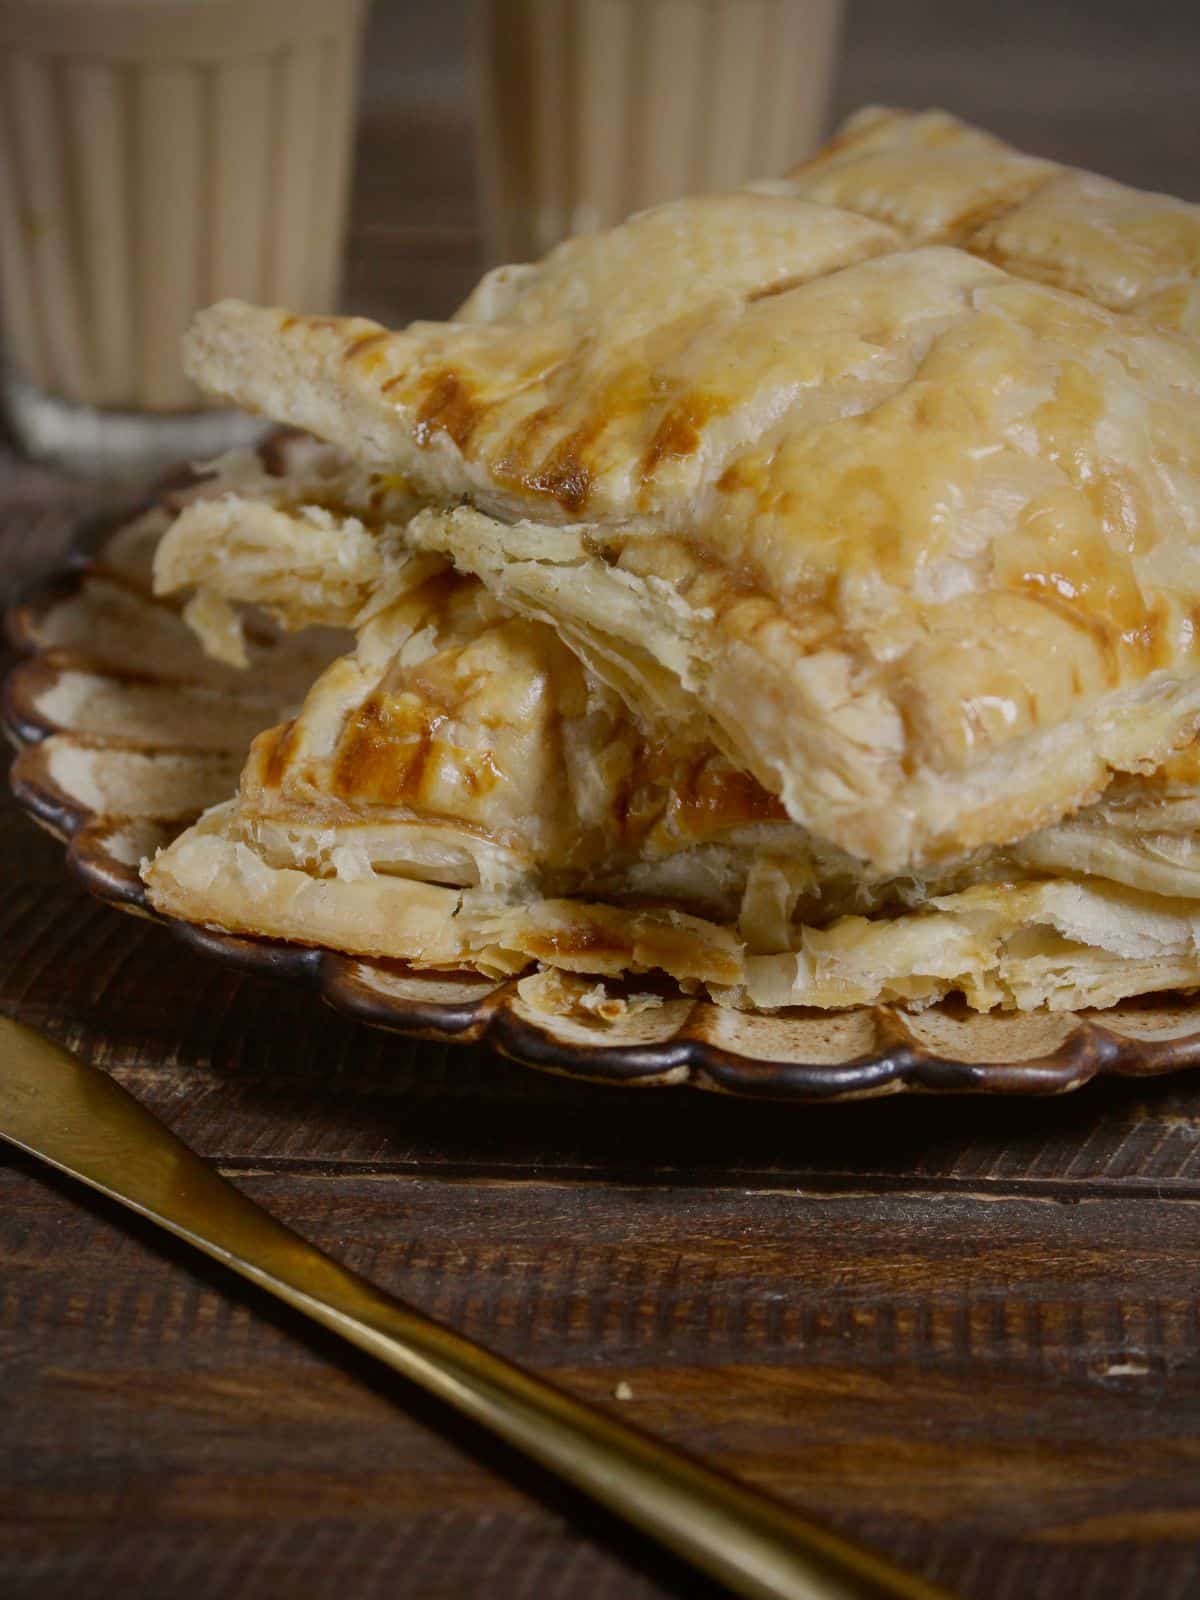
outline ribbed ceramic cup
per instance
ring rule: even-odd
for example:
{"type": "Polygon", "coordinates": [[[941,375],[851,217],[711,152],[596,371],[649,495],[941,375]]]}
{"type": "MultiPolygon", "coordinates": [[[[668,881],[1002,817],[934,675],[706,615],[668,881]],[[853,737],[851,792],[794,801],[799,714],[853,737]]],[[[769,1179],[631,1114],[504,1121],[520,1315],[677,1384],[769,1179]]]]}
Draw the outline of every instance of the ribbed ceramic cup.
{"type": "Polygon", "coordinates": [[[367,0],[0,0],[0,308],[9,408],[18,433],[33,453],[108,471],[222,446],[247,432],[247,419],[210,411],[181,373],[178,339],[195,309],[228,294],[315,312],[334,308],[339,285],[361,31],[367,0]]]}
{"type": "Polygon", "coordinates": [[[726,190],[756,178],[775,176],[816,148],[826,126],[842,9],[841,0],[481,0],[478,41],[481,94],[480,138],[488,250],[492,260],[531,260],[566,235],[612,225],[637,210],[680,195],[726,190]]]}

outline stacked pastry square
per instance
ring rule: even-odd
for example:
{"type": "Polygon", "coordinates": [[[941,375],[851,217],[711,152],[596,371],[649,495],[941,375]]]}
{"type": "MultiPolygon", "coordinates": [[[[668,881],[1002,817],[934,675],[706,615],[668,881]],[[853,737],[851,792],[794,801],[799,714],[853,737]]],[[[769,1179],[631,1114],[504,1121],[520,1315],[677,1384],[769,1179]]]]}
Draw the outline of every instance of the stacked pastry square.
{"type": "Polygon", "coordinates": [[[454,319],[391,332],[364,320],[302,317],[227,301],[200,315],[187,341],[187,370],[211,391],[305,431],[286,440],[276,471],[247,456],[219,462],[159,547],[158,588],[190,595],[187,614],[211,650],[238,660],[244,606],[264,607],[287,627],[334,623],[354,630],[353,647],[319,677],[293,719],[254,742],[236,798],[208,814],[146,868],[153,902],[170,916],[435,968],[662,976],[740,1008],[929,1002],[959,992],[976,1009],[1099,1006],[1200,978],[1200,414],[1200,208],[1029,158],[943,114],[861,113],[815,160],[781,180],[665,206],[486,277],[454,319]]]}

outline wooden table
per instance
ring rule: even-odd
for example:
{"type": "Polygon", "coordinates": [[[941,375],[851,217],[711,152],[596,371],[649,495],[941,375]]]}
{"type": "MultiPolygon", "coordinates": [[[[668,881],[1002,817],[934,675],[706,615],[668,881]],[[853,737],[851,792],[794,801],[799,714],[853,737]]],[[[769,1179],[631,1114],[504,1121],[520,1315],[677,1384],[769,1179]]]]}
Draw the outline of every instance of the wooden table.
{"type": "MultiPolygon", "coordinates": [[[[350,1026],[305,992],[231,974],[142,925],[92,903],[64,876],[61,849],[0,802],[0,1004],[110,1069],[197,1147],[289,1223],[390,1288],[567,1385],[644,1423],[980,1600],[1178,1600],[1200,1592],[1200,1079],[1097,1086],[1057,1103],[894,1100],[856,1107],[781,1110],[672,1091],[593,1089],[533,1074],[485,1053],[412,1043],[350,1026]]],[[[250,1597],[589,1600],[706,1595],[710,1588],[470,1428],[111,1207],[19,1160],[0,1160],[0,1595],[250,1597]]],[[[1073,24],[1044,7],[952,8],[973,23],[947,43],[944,6],[863,2],[854,9],[841,99],[948,100],[1053,153],[1197,194],[1195,111],[1178,94],[1195,72],[1198,9],[1093,5],[1073,24]]],[[[369,81],[349,288],[356,305],[395,316],[446,310],[476,270],[468,115],[452,94],[396,110],[381,67],[369,81]]],[[[6,589],[56,557],[78,512],[100,492],[19,464],[10,453],[0,470],[0,568],[6,589]]]]}

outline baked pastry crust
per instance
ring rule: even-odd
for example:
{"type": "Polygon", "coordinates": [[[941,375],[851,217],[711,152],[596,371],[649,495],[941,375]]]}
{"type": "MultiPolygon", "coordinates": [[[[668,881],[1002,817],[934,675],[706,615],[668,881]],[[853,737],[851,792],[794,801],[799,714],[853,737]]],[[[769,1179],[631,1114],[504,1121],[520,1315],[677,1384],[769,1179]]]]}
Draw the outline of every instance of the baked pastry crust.
{"type": "MultiPolygon", "coordinates": [[[[320,871],[386,871],[499,890],[536,884],[540,893],[653,893],[735,916],[749,867],[761,852],[800,865],[813,857],[808,843],[774,798],[710,747],[682,736],[646,738],[619,697],[593,677],[551,629],[509,612],[475,580],[443,569],[412,582],[422,563],[397,538],[390,550],[374,550],[377,587],[359,611],[357,646],[318,677],[293,721],[258,738],[243,772],[238,818],[266,855],[320,871]]],[[[159,589],[169,593],[191,580],[219,581],[221,601],[269,601],[283,619],[335,622],[344,616],[346,572],[327,573],[325,603],[304,563],[314,533],[307,506],[270,510],[271,545],[257,536],[261,506],[226,493],[210,503],[195,500],[164,540],[156,572],[159,589]]],[[[348,567],[357,573],[369,565],[349,539],[348,567]]]]}
{"type": "Polygon", "coordinates": [[[206,465],[200,482],[181,497],[183,504],[154,552],[154,592],[160,596],[191,590],[184,616],[214,658],[244,669],[248,663],[244,611],[235,607],[256,607],[289,631],[313,625],[350,629],[369,603],[377,606],[426,580],[445,565],[439,558],[415,553],[407,538],[407,525],[420,504],[401,478],[360,469],[339,451],[312,438],[292,437],[286,441],[286,472],[269,471],[256,450],[234,450],[206,465]]]}
{"type": "Polygon", "coordinates": [[[192,497],[159,550],[159,590],[192,593],[187,615],[215,653],[238,658],[248,604],[284,625],[352,628],[354,646],[320,674],[293,719],[256,740],[236,799],[213,811],[146,868],[153,903],[177,917],[431,967],[619,976],[655,970],[734,1007],[925,1005],[957,991],[976,1009],[1102,1006],[1141,992],[1200,982],[1200,696],[1200,317],[1200,209],[1030,158],[946,115],[869,111],[804,168],[741,193],[676,203],[486,278],[453,321],[390,332],[360,320],[304,318],[227,303],[199,317],[189,344],[193,377],[330,441],[296,446],[283,476],[231,456],[192,497]]]}
{"type": "Polygon", "coordinates": [[[729,928],[669,906],[628,907],[578,899],[505,901],[490,894],[379,872],[349,879],[273,862],[243,836],[235,802],[214,809],[158,856],[145,872],[152,900],[166,914],[232,930],[404,961],[433,970],[473,968],[498,977],[539,965],[552,969],[609,977],[660,971],[731,1006],[767,1010],[797,1005],[830,1008],[897,1001],[920,1007],[957,992],[975,1009],[1070,1009],[1110,1005],[1129,995],[1200,984],[1200,907],[1197,903],[1127,890],[1100,879],[983,883],[909,913],[879,918],[841,917],[827,927],[799,926],[790,951],[756,954],[729,928]]]}
{"type": "MultiPolygon", "coordinates": [[[[357,648],[319,676],[294,720],[256,739],[235,802],[219,808],[157,859],[147,874],[153,901],[170,915],[437,968],[472,966],[499,976],[539,963],[551,970],[611,977],[655,969],[739,1007],[836,1006],[888,1000],[920,1005],[959,989],[975,1007],[1096,1004],[1199,977],[1200,869],[1194,842],[1200,811],[1200,756],[1189,750],[1149,777],[1121,779],[1098,806],[999,855],[980,856],[944,880],[871,880],[784,819],[776,801],[707,746],[647,742],[617,696],[593,679],[548,626],[512,615],[477,581],[445,570],[403,587],[396,578],[413,567],[398,521],[379,529],[373,593],[359,606],[357,648]]],[[[307,570],[312,538],[345,529],[349,569],[367,566],[354,536],[363,524],[334,498],[343,473],[327,458],[320,477],[321,506],[304,504],[312,474],[250,486],[237,461],[226,461],[172,527],[155,566],[161,589],[198,572],[219,583],[222,600],[269,602],[284,621],[336,621],[345,614],[345,569],[307,570]],[[272,540],[258,539],[253,512],[267,507],[272,540]]]]}
{"type": "Polygon", "coordinates": [[[1155,767],[1199,722],[1200,343],[1154,325],[1194,288],[1198,210],[1035,162],[948,118],[878,114],[858,121],[819,161],[762,190],[666,205],[605,234],[568,241],[540,264],[491,273],[451,324],[418,323],[395,335],[364,321],[302,318],[227,302],[198,317],[189,342],[189,371],[210,388],[313,430],[444,506],[467,496],[471,509],[423,512],[410,531],[419,545],[480,576],[507,607],[549,624],[646,719],[708,739],[779,798],[795,823],[882,871],[912,870],[1022,837],[1092,799],[1116,772],[1155,767]]]}
{"type": "Polygon", "coordinates": [[[1102,177],[1030,158],[943,112],[906,113],[870,108],[855,115],[828,146],[772,189],[847,208],[888,223],[915,241],[952,243],[1019,276],[1066,289],[1117,311],[1132,310],[1161,327],[1200,333],[1200,207],[1166,195],[1137,190],[1102,177]]]}

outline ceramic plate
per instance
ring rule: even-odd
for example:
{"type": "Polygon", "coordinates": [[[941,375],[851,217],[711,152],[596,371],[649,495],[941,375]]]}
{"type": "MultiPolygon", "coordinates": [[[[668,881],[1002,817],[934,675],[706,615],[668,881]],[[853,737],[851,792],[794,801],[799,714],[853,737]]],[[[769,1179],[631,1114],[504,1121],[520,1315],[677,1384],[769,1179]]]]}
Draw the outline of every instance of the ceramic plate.
{"type": "MultiPolygon", "coordinates": [[[[444,1040],[482,1041],[531,1066],[608,1083],[651,1085],[689,1084],[745,1096],[800,1100],[836,1100],[910,1090],[1042,1094],[1070,1091],[1098,1074],[1156,1074],[1200,1063],[1200,997],[1155,997],[1102,1012],[980,1016],[949,1003],[915,1014],[888,1005],[830,1014],[801,1010],[750,1017],[666,989],[650,1004],[627,1005],[618,988],[579,979],[549,984],[535,977],[495,983],[476,974],[424,975],[400,965],[174,922],[165,924],[183,941],[243,968],[302,978],[338,1009],[372,1025],[444,1040]]],[[[67,845],[66,860],[94,895],[121,910],[156,919],[139,877],[139,863],[211,804],[232,794],[249,740],[299,700],[322,665],[347,645],[346,635],[260,636],[254,644],[254,671],[244,675],[205,658],[173,605],[153,599],[149,574],[155,545],[171,515],[169,489],[148,509],[114,526],[88,530],[89,554],[53,577],[8,614],[10,635],[23,656],[4,683],[4,725],[19,749],[10,778],[20,805],[67,845]]]]}

